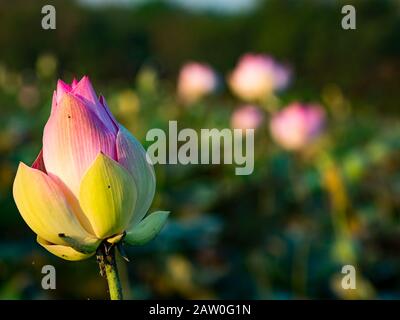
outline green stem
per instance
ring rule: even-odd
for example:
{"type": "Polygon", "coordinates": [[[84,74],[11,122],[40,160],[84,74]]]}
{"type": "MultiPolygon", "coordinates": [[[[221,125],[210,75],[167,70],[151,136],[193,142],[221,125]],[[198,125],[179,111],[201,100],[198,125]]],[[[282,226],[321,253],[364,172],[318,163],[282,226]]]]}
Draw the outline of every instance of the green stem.
{"type": "Polygon", "coordinates": [[[123,300],[122,289],[117,267],[115,256],[115,247],[113,246],[107,250],[101,250],[101,253],[99,263],[101,272],[107,279],[109,290],[111,300],[123,300]]]}

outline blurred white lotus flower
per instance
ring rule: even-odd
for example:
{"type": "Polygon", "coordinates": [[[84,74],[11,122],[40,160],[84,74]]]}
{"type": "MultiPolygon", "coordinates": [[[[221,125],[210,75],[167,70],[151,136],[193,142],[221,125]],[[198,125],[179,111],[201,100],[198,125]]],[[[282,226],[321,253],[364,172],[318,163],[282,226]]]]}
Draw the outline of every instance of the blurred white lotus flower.
{"type": "Polygon", "coordinates": [[[278,63],[270,56],[262,54],[245,54],[240,60],[238,64],[227,80],[233,92],[240,98],[246,101],[258,101],[263,100],[276,91],[286,88],[290,80],[290,72],[288,68],[278,63]]]}
{"type": "Polygon", "coordinates": [[[270,125],[271,134],[275,141],[285,149],[290,150],[297,150],[302,148],[320,135],[324,126],[325,114],[324,109],[319,105],[305,105],[298,103],[292,103],[281,111],[276,113],[271,120],[270,125]]]}
{"type": "Polygon", "coordinates": [[[178,84],[178,88],[177,88],[179,97],[186,103],[192,103],[215,90],[217,86],[217,79],[216,75],[214,71],[210,66],[196,62],[191,62],[184,65],[181,70],[179,75],[178,84]]]}

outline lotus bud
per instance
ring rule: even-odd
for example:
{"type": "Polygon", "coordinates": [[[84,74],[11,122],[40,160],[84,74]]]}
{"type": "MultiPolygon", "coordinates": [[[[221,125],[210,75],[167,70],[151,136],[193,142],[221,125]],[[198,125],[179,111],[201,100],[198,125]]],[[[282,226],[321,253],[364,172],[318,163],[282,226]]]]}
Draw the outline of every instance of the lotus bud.
{"type": "MultiPolygon", "coordinates": [[[[13,195],[21,216],[37,236],[38,243],[55,255],[68,260],[80,260],[93,256],[102,241],[113,243],[120,241],[130,242],[130,238],[135,238],[135,230],[139,230],[139,237],[148,241],[161,229],[166,220],[167,213],[163,213],[162,218],[156,213],[143,220],[153,200],[156,181],[152,165],[147,162],[144,148],[112,115],[103,96],[97,96],[87,76],[78,81],[74,80],[71,85],[59,80],[54,94],[50,116],[44,128],[43,147],[34,163],[30,166],[20,162],[13,186],[13,195]],[[131,236],[125,238],[126,233],[131,236]]],[[[138,240],[131,243],[137,244],[138,240]]]]}
{"type": "Polygon", "coordinates": [[[179,75],[178,82],[178,88],[177,88],[179,97],[186,103],[192,103],[196,101],[215,90],[217,86],[217,78],[215,73],[211,67],[205,64],[195,62],[191,62],[184,65],[181,70],[179,75]]]}
{"type": "Polygon", "coordinates": [[[288,68],[278,63],[271,56],[260,54],[246,54],[240,59],[238,64],[228,78],[228,82],[233,92],[240,98],[246,101],[263,101],[276,91],[286,88],[290,79],[290,72],[288,68]]]}
{"type": "Polygon", "coordinates": [[[231,126],[236,129],[257,129],[261,124],[263,120],[263,114],[259,108],[255,106],[251,105],[245,105],[234,111],[231,118],[231,126]]]}

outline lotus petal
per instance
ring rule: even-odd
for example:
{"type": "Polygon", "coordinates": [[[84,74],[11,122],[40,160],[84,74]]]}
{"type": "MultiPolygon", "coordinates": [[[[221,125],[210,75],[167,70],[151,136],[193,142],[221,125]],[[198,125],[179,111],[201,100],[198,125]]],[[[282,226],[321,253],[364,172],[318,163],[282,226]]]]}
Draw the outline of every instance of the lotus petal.
{"type": "Polygon", "coordinates": [[[31,167],[35,169],[37,169],[44,172],[45,173],[47,173],[46,170],[43,158],[43,150],[41,150],[38,155],[37,157],[33,163],[31,167]]]}
{"type": "Polygon", "coordinates": [[[51,253],[63,259],[71,261],[78,261],[86,259],[94,255],[96,251],[94,251],[90,253],[82,253],[68,246],[54,244],[45,240],[46,239],[40,238],[38,235],[37,240],[37,242],[43,247],[51,253]]]}
{"type": "Polygon", "coordinates": [[[140,143],[127,129],[120,125],[120,129],[117,136],[116,145],[118,162],[131,173],[136,183],[139,202],[137,203],[135,211],[131,221],[131,225],[138,223],[146,214],[153,200],[155,191],[156,182],[154,170],[152,164],[149,163],[146,158],[146,152],[140,143]]]}
{"type": "Polygon", "coordinates": [[[128,225],[133,213],[135,207],[137,196],[137,191],[135,181],[129,172],[123,167],[115,161],[100,153],[86,173],[82,180],[79,196],[79,201],[86,216],[89,220],[97,237],[103,239],[113,236],[124,231],[128,225]]]}
{"type": "Polygon", "coordinates": [[[131,230],[129,230],[124,238],[124,241],[132,245],[141,245],[146,243],[154,238],[161,230],[165,224],[169,215],[169,212],[163,211],[158,211],[149,215],[138,224],[134,226],[131,230]]]}
{"type": "Polygon", "coordinates": [[[76,195],[78,196],[81,179],[84,174],[99,153],[102,152],[112,158],[116,158],[115,145],[115,136],[98,118],[90,109],[86,107],[83,101],[69,93],[66,93],[45,126],[43,140],[43,156],[47,172],[59,177],[71,190],[76,195]]]}
{"type": "Polygon", "coordinates": [[[81,98],[91,109],[98,117],[102,121],[105,126],[115,134],[117,133],[117,127],[114,123],[114,119],[110,112],[107,110],[108,108],[103,98],[99,100],[93,87],[88,77],[84,76],[73,88],[71,92],[81,98]]]}
{"type": "Polygon", "coordinates": [[[13,186],[13,193],[16,204],[24,220],[33,231],[42,238],[55,244],[67,245],[69,244],[58,235],[65,234],[73,238],[81,245],[95,249],[100,241],[88,233],[81,225],[61,188],[56,181],[41,171],[20,163],[13,186]]]}

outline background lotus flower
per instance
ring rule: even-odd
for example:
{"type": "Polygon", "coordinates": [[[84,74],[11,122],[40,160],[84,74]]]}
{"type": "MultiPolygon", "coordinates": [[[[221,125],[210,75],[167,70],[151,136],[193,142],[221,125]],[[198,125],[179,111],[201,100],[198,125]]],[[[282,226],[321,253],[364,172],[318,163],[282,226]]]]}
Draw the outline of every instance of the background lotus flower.
{"type": "Polygon", "coordinates": [[[190,103],[194,102],[209,93],[215,90],[217,86],[217,78],[215,73],[213,69],[208,65],[195,62],[191,62],[184,65],[181,70],[179,75],[178,82],[178,88],[177,88],[179,97],[186,103],[190,103]]]}
{"type": "Polygon", "coordinates": [[[51,113],[44,130],[43,141],[43,149],[31,167],[20,163],[14,183],[13,193],[16,204],[24,220],[37,235],[38,243],[55,255],[68,260],[81,260],[94,254],[103,240],[113,243],[123,240],[128,243],[138,244],[151,239],[161,229],[169,213],[163,212],[154,213],[142,221],[152,202],[155,190],[155,177],[152,165],[147,162],[145,151],[139,142],[122,126],[115,120],[102,96],[98,98],[87,76],[78,82],[74,80],[70,86],[59,79],[53,98],[51,113]]]}
{"type": "Polygon", "coordinates": [[[238,129],[257,129],[263,121],[263,114],[259,108],[255,106],[251,105],[245,105],[234,111],[231,118],[231,127],[238,129]]]}
{"type": "Polygon", "coordinates": [[[232,90],[237,96],[246,101],[258,101],[263,100],[275,91],[283,89],[288,85],[290,78],[290,73],[289,69],[278,63],[270,56],[262,54],[246,54],[240,59],[238,64],[227,80],[232,90]]]}
{"type": "Polygon", "coordinates": [[[323,109],[320,105],[304,105],[297,103],[293,103],[274,115],[270,123],[270,128],[272,136],[277,143],[287,150],[297,150],[302,148],[318,136],[322,130],[325,118],[325,113],[323,109]]]}

